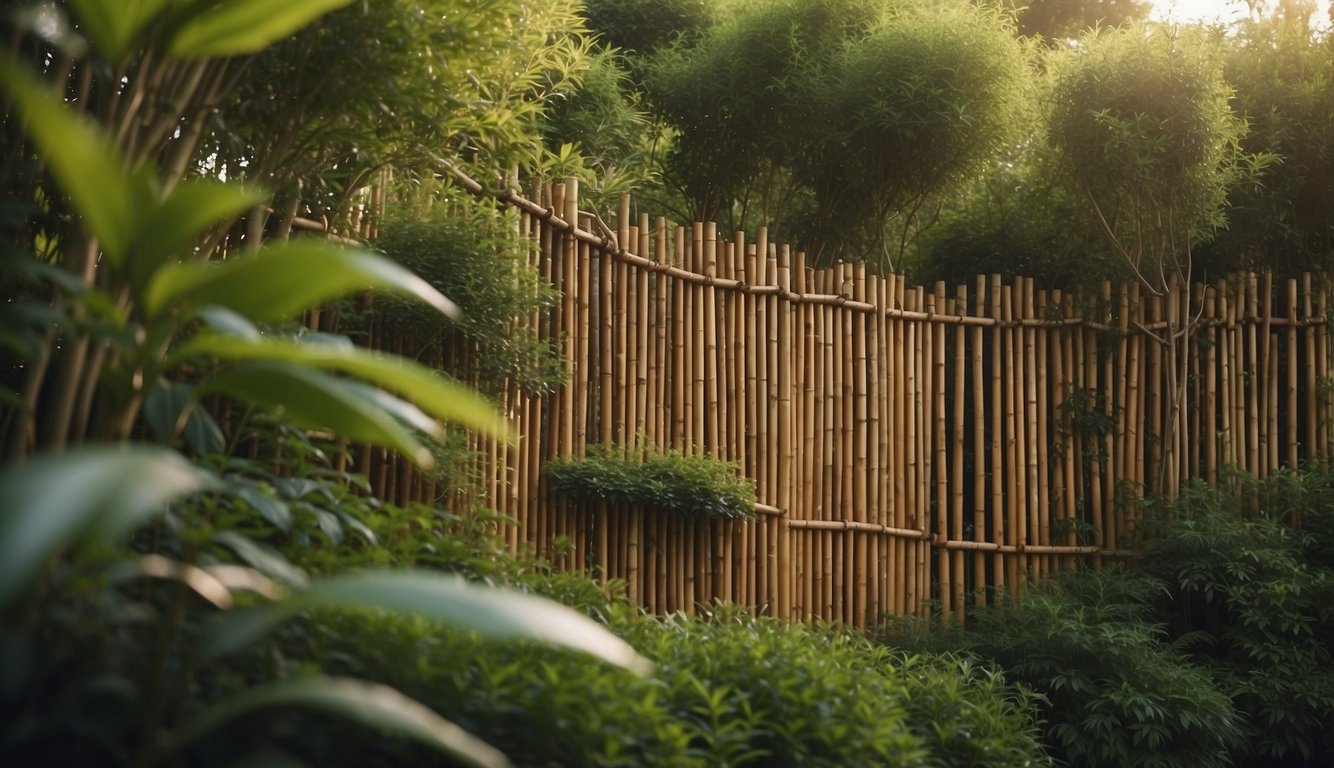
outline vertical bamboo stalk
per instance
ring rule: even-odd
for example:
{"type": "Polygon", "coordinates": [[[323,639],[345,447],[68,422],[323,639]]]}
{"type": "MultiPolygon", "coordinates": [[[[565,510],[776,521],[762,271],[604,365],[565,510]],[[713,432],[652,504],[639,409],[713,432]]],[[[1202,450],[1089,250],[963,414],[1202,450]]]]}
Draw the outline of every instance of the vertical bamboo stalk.
{"type": "MultiPolygon", "coordinates": [[[[1031,277],[1022,280],[1023,292],[1023,318],[1027,323],[1023,331],[1025,367],[1024,402],[1024,444],[1027,516],[1025,537],[1020,540],[1026,545],[1043,542],[1048,510],[1046,490],[1043,483],[1045,462],[1039,462],[1041,446],[1045,446],[1043,420],[1046,414],[1039,416],[1041,373],[1045,373],[1045,358],[1039,339],[1040,330],[1033,324],[1038,318],[1035,311],[1034,281],[1031,277]]],[[[1029,557],[1021,555],[1021,568],[1033,581],[1042,578],[1041,557],[1029,557]]]]}
{"type": "MultiPolygon", "coordinates": [[[[705,418],[701,424],[700,435],[707,447],[706,452],[718,458],[725,457],[725,450],[721,440],[720,383],[722,372],[719,362],[720,352],[717,297],[718,290],[712,284],[702,287],[702,346],[703,364],[697,372],[703,386],[698,393],[705,405],[701,412],[705,418]]],[[[718,248],[716,223],[708,223],[705,228],[703,273],[710,278],[716,277],[718,272],[718,248]]]]}
{"type": "MultiPolygon", "coordinates": [[[[778,507],[789,512],[793,503],[794,466],[796,459],[797,433],[794,422],[793,387],[792,373],[794,365],[794,308],[790,302],[785,302],[780,306],[775,298],[775,305],[780,313],[778,348],[780,357],[775,361],[778,375],[778,467],[776,477],[778,507]]],[[[788,530],[785,526],[779,529],[778,544],[779,559],[777,564],[780,577],[778,600],[781,616],[791,617],[792,583],[792,560],[788,530]]],[[[785,248],[780,251],[775,274],[778,286],[786,295],[792,288],[792,254],[785,248]]]]}
{"type": "MultiPolygon", "coordinates": [[[[964,540],[964,513],[965,499],[964,484],[965,416],[965,397],[967,374],[967,327],[960,321],[954,328],[953,408],[951,422],[952,443],[951,452],[951,520],[947,530],[946,540],[964,540]]],[[[950,601],[955,619],[961,622],[964,617],[965,584],[964,557],[962,550],[954,550],[949,555],[950,559],[946,569],[950,575],[951,593],[950,601]]],[[[948,314],[961,316],[965,314],[968,303],[968,293],[966,285],[959,285],[956,290],[956,297],[948,314]]]]}
{"type": "MultiPolygon", "coordinates": [[[[1022,503],[1026,499],[1025,484],[1025,458],[1022,435],[1024,386],[1023,326],[1015,323],[1023,302],[1015,300],[1014,293],[1020,289],[1019,285],[1002,287],[1001,298],[1003,319],[1007,325],[1005,356],[1010,375],[1005,384],[1005,463],[1009,470],[1006,476],[1006,545],[1017,547],[1024,542],[1026,519],[1022,503]]],[[[1006,578],[1011,589],[1018,595],[1022,590],[1021,553],[1006,556],[1006,578]]]]}
{"type": "MultiPolygon", "coordinates": [[[[997,478],[988,472],[986,429],[988,402],[985,397],[984,343],[984,332],[981,324],[972,326],[971,370],[972,382],[974,474],[973,491],[973,540],[979,542],[986,540],[986,527],[988,492],[988,480],[994,486],[997,478]]],[[[972,589],[977,600],[983,599],[983,591],[987,585],[986,555],[980,548],[972,554],[972,589]]],[[[980,318],[987,317],[987,278],[980,274],[977,278],[977,290],[974,302],[973,316],[980,318]]]]}
{"type": "MultiPolygon", "coordinates": [[[[1002,364],[1007,357],[1008,330],[1002,330],[1006,320],[1003,310],[1001,275],[993,274],[989,293],[990,315],[996,322],[992,327],[991,406],[991,443],[990,447],[992,487],[991,506],[992,529],[991,540],[997,543],[1007,543],[1008,525],[1008,511],[1005,503],[1006,477],[1004,470],[1004,457],[1005,435],[1003,418],[1005,411],[1003,396],[1002,364]]],[[[996,553],[992,557],[993,569],[992,584],[999,593],[1006,585],[1005,557],[996,553]]]]}
{"type": "MultiPolygon", "coordinates": [[[[933,510],[936,521],[934,528],[944,539],[948,539],[948,522],[950,518],[950,468],[947,450],[948,419],[947,415],[946,344],[947,336],[945,323],[938,320],[930,323],[928,327],[932,338],[931,413],[933,419],[932,444],[932,468],[934,474],[929,503],[925,510],[929,516],[933,510]]],[[[953,581],[948,578],[950,563],[947,550],[941,548],[935,565],[939,573],[934,580],[931,576],[930,546],[924,541],[918,545],[927,564],[923,577],[923,596],[930,597],[932,581],[940,583],[939,598],[945,615],[953,610],[953,581]]],[[[949,314],[945,284],[939,281],[935,285],[930,304],[936,313],[949,314]]],[[[931,531],[933,526],[928,523],[923,530],[931,531]]]]}
{"type": "Polygon", "coordinates": [[[1249,385],[1247,389],[1247,429],[1249,436],[1246,469],[1257,477],[1263,477],[1262,456],[1262,436],[1261,416],[1260,383],[1263,371],[1257,325],[1259,314],[1258,279],[1255,274],[1249,275],[1246,330],[1247,340],[1247,367],[1249,374],[1249,385]]]}
{"type": "Polygon", "coordinates": [[[1286,364],[1285,369],[1285,416],[1284,461],[1288,467],[1294,469],[1298,466],[1299,448],[1298,423],[1297,417],[1298,407],[1298,388],[1297,384],[1298,368],[1297,312],[1298,289],[1296,278],[1286,280],[1287,298],[1286,306],[1287,316],[1285,339],[1286,364]]]}
{"type": "MultiPolygon", "coordinates": [[[[1303,412],[1305,416],[1305,453],[1308,460],[1324,454],[1317,438],[1319,392],[1316,367],[1317,351],[1313,329],[1309,324],[1312,318],[1312,275],[1308,272],[1303,275],[1302,284],[1302,312],[1301,317],[1302,335],[1305,347],[1305,363],[1302,368],[1305,378],[1305,389],[1306,395],[1303,412]]],[[[1296,307],[1291,311],[1296,312],[1296,307]]]]}

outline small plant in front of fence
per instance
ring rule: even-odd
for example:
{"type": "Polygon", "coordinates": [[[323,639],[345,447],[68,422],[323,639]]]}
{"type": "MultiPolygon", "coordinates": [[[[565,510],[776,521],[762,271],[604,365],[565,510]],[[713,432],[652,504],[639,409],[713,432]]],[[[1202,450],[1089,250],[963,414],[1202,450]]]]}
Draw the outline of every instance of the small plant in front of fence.
{"type": "Polygon", "coordinates": [[[737,464],[701,454],[685,455],[673,449],[662,450],[638,445],[599,444],[590,446],[585,457],[562,457],[549,462],[544,470],[557,491],[584,500],[634,506],[692,517],[753,520],[756,499],[753,481],[739,476],[737,464]]]}

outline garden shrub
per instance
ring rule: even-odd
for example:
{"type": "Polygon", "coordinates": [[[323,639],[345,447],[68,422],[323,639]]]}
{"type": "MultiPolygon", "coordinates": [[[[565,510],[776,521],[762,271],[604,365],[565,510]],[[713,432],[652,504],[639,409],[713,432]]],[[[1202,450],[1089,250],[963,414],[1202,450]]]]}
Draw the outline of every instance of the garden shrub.
{"type": "Polygon", "coordinates": [[[1237,744],[1240,721],[1231,703],[1204,668],[1192,664],[1183,648],[1170,642],[1164,627],[1152,621],[1153,602],[1163,588],[1153,580],[1122,572],[1070,573],[1030,590],[1014,604],[975,610],[966,628],[917,636],[901,632],[896,639],[909,645],[965,651],[1000,667],[1008,680],[1028,686],[1042,698],[1046,741],[1056,758],[1071,765],[1125,768],[1137,766],[1228,766],[1230,749],[1237,744]]]}
{"type": "Polygon", "coordinates": [[[1334,574],[1328,566],[1328,476],[1286,472],[1259,482],[1235,477],[1231,489],[1212,489],[1197,484],[1172,507],[1157,534],[1144,546],[1142,569],[1165,582],[1170,593],[1167,603],[1177,633],[1193,639],[1196,659],[1210,668],[1249,724],[1247,744],[1238,753],[1238,764],[1328,765],[1334,758],[1334,740],[1329,731],[1329,714],[1334,711],[1334,574]],[[1311,532],[1284,523],[1285,519],[1300,520],[1311,532]]]}
{"type": "Polygon", "coordinates": [[[753,481],[739,476],[737,463],[721,461],[706,455],[684,455],[676,451],[607,444],[589,446],[586,457],[562,457],[547,463],[544,469],[556,490],[585,500],[630,505],[691,517],[754,520],[755,489],[753,481]]]}
{"type": "MultiPolygon", "coordinates": [[[[517,766],[788,766],[1028,766],[1048,763],[1038,740],[1032,699],[1025,690],[1006,684],[1000,675],[954,655],[902,654],[851,630],[795,625],[746,615],[731,606],[717,606],[711,617],[648,617],[626,607],[609,607],[610,625],[656,665],[646,680],[610,667],[589,664],[570,653],[534,645],[489,643],[421,621],[368,613],[319,615],[294,638],[302,656],[320,659],[326,673],[352,674],[396,686],[484,739],[504,749],[517,766]]],[[[415,764],[432,756],[412,744],[366,742],[309,756],[329,765],[415,764]]],[[[309,730],[309,717],[292,729],[309,730]]]]}

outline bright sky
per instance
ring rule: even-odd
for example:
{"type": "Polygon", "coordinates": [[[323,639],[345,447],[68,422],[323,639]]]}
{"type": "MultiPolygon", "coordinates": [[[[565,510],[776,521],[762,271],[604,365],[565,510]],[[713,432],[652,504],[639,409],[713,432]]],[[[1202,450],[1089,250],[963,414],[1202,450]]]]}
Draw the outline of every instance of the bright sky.
{"type": "MultiPolygon", "coordinates": [[[[1154,9],[1150,14],[1152,18],[1185,21],[1201,20],[1231,22],[1244,17],[1247,13],[1247,4],[1242,0],[1153,0],[1154,9]]],[[[1330,0],[1318,0],[1316,14],[1314,21],[1317,26],[1326,26],[1329,18],[1327,13],[1330,0]]]]}

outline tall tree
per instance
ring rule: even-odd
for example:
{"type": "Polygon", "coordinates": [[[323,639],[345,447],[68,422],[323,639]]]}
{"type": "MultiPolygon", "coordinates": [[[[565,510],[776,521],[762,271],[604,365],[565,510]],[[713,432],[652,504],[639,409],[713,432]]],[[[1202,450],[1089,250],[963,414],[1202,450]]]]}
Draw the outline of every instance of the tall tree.
{"type": "Polygon", "coordinates": [[[931,4],[861,0],[786,0],[776,3],[738,4],[694,46],[677,46],[654,57],[646,84],[653,108],[678,134],[667,163],[666,178],[681,190],[695,219],[717,219],[741,229],[766,224],[774,234],[796,240],[824,262],[838,258],[892,261],[900,252],[899,238],[887,235],[886,224],[894,216],[910,218],[926,198],[978,171],[1008,140],[1024,101],[1025,56],[1005,15],[963,2],[931,4]]]}
{"type": "Polygon", "coordinates": [[[1164,347],[1172,412],[1163,441],[1163,468],[1156,491],[1174,495],[1182,479],[1174,474],[1177,440],[1185,432],[1186,345],[1194,328],[1192,311],[1181,312],[1177,288],[1190,285],[1194,277],[1193,247],[1223,226],[1226,197],[1264,158],[1244,155],[1239,144],[1245,125],[1229,109],[1230,90],[1224,78],[1218,43],[1200,30],[1175,30],[1164,27],[1135,27],[1090,35],[1078,45],[1051,57],[1050,141],[1069,186],[1087,200],[1090,213],[1114,248],[1120,270],[1152,294],[1167,298],[1167,327],[1155,338],[1164,347]]]}

